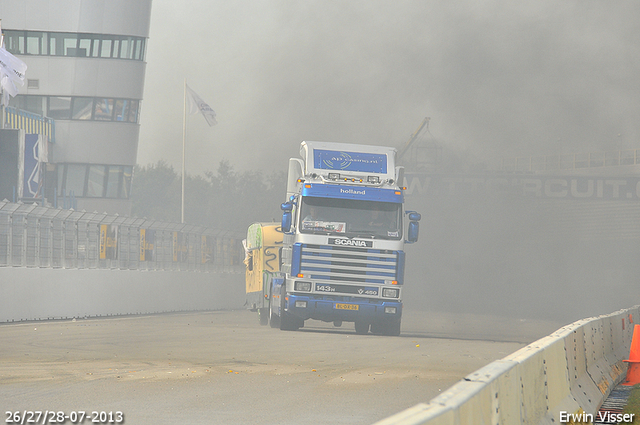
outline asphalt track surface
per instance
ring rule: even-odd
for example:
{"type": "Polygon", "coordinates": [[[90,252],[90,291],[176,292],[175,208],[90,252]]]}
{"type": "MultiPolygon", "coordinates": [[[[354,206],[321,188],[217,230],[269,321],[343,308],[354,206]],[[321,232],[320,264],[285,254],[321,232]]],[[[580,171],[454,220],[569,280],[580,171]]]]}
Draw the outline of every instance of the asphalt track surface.
{"type": "Polygon", "coordinates": [[[505,318],[405,311],[401,337],[355,335],[352,322],[335,329],[332,324],[310,321],[298,332],[287,332],[259,326],[256,313],[240,310],[1,324],[0,329],[0,404],[4,423],[8,423],[9,411],[60,411],[66,413],[85,411],[90,417],[80,423],[91,424],[91,412],[122,412],[125,424],[370,424],[420,402],[426,402],[470,373],[558,329],[563,323],[527,321],[505,318]]]}

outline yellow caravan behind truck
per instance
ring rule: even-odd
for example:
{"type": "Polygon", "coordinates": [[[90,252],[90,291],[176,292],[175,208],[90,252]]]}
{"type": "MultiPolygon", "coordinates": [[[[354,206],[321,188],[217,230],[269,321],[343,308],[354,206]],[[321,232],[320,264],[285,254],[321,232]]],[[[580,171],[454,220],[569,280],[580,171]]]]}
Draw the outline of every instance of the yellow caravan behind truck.
{"type": "MultiPolygon", "coordinates": [[[[282,245],[283,241],[283,234],[280,229],[281,223],[254,223],[248,228],[247,237],[243,242],[245,249],[246,281],[246,304],[251,311],[257,311],[261,325],[269,324],[269,293],[271,281],[276,273],[280,271],[282,245]]],[[[274,327],[278,321],[273,321],[274,327]]]]}

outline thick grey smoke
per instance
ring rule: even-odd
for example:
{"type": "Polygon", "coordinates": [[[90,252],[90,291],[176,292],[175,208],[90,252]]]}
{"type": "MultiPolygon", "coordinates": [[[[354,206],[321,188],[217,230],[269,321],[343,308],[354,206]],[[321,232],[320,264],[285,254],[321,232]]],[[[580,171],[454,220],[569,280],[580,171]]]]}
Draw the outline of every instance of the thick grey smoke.
{"type": "MultiPolygon", "coordinates": [[[[622,238],[605,230],[613,228],[598,212],[590,212],[591,208],[601,209],[604,201],[548,200],[500,197],[488,198],[476,194],[467,196],[410,200],[412,206],[422,212],[421,239],[416,245],[406,247],[407,259],[405,293],[407,307],[414,309],[505,315],[517,318],[557,319],[569,322],[630,307],[639,303],[640,248],[637,238],[622,238]],[[577,230],[576,220],[587,222],[586,228],[577,230]]],[[[609,208],[611,214],[637,215],[640,210],[633,202],[609,208]]],[[[635,233],[633,219],[621,218],[613,223],[625,223],[630,233],[635,233]]]]}
{"type": "MultiPolygon", "coordinates": [[[[235,2],[156,2],[153,7],[139,153],[141,165],[165,158],[179,170],[182,138],[183,79],[218,112],[218,125],[210,129],[199,116],[188,117],[187,170],[193,174],[215,169],[222,158],[238,169],[285,170],[288,157],[297,156],[300,140],[318,140],[402,146],[426,115],[431,117],[430,132],[445,148],[473,161],[492,161],[506,157],[630,149],[638,148],[640,105],[640,3],[634,0],[610,2],[585,0],[518,2],[501,0],[425,1],[349,0],[290,1],[285,0],[235,2]]],[[[408,249],[408,294],[414,307],[576,319],[634,305],[638,243],[593,240],[585,244],[580,234],[556,231],[576,218],[558,206],[545,208],[512,200],[463,198],[431,203],[427,198],[418,203],[423,212],[422,241],[408,249]]]]}
{"type": "Polygon", "coordinates": [[[297,153],[298,142],[305,139],[380,144],[402,145],[426,115],[431,117],[431,132],[452,148],[465,150],[482,159],[519,155],[537,155],[631,148],[637,147],[640,83],[637,78],[640,61],[640,28],[637,24],[640,6],[636,1],[605,2],[588,0],[520,2],[495,1],[311,1],[302,2],[273,0],[236,3],[191,2],[184,4],[164,2],[153,5],[141,133],[139,163],[146,164],[164,158],[179,166],[182,131],[182,91],[183,79],[218,112],[219,125],[210,129],[199,116],[188,117],[187,167],[196,173],[213,169],[223,157],[240,168],[283,168],[288,157],[297,153]]]}

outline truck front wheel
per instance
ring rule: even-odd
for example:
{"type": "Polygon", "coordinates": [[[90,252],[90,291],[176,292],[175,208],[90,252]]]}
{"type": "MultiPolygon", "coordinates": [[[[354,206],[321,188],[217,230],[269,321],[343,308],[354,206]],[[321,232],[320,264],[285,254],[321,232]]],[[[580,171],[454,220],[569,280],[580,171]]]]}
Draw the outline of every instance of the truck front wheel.
{"type": "Polygon", "coordinates": [[[293,317],[289,314],[283,311],[283,315],[280,319],[280,329],[283,330],[294,331],[298,330],[300,326],[298,324],[295,319],[295,317],[293,317]]]}
{"type": "Polygon", "coordinates": [[[295,331],[302,327],[304,323],[296,317],[290,314],[285,311],[285,297],[281,296],[280,321],[280,329],[282,330],[295,331]]]}
{"type": "Polygon", "coordinates": [[[274,305],[273,298],[270,303],[269,311],[269,315],[270,323],[271,328],[279,328],[280,326],[280,317],[273,311],[274,305]]]}
{"type": "Polygon", "coordinates": [[[371,328],[371,332],[376,335],[395,336],[399,336],[401,332],[401,319],[396,319],[385,322],[372,323],[371,328]]]}
{"type": "Polygon", "coordinates": [[[362,335],[366,334],[369,332],[370,324],[367,322],[360,321],[356,321],[355,324],[355,332],[362,335]]]}
{"type": "Polygon", "coordinates": [[[397,320],[393,320],[385,325],[383,328],[383,335],[392,336],[399,336],[401,332],[401,320],[399,319],[397,320]]]}

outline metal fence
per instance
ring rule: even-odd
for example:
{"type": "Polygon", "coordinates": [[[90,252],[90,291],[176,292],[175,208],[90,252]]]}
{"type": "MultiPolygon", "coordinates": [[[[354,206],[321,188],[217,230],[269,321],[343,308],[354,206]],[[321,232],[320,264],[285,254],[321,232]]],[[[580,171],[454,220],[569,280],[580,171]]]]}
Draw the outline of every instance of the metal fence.
{"type": "Polygon", "coordinates": [[[162,222],[94,212],[78,211],[40,206],[36,204],[13,203],[0,200],[0,266],[12,266],[54,268],[84,268],[144,270],[168,270],[234,272],[242,272],[244,252],[241,241],[243,235],[191,225],[162,222]]]}

